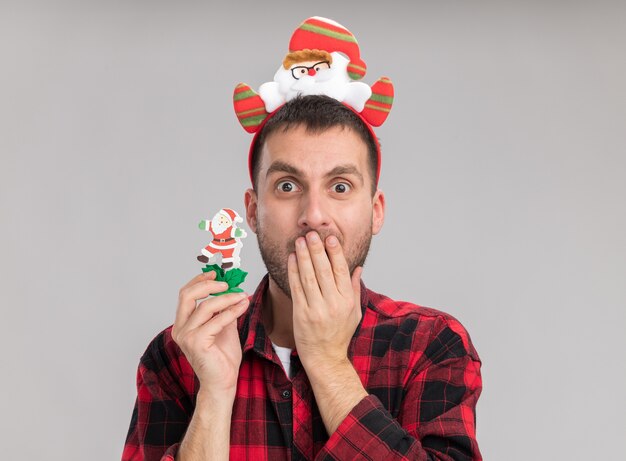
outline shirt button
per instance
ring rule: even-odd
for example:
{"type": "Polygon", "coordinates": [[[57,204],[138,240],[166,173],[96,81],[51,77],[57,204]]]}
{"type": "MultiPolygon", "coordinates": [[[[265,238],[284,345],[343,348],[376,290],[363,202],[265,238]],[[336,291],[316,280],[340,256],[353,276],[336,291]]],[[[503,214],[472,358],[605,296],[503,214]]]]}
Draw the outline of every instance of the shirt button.
{"type": "Polygon", "coordinates": [[[291,391],[286,389],[282,391],[282,397],[285,399],[287,399],[291,397],[291,391]]]}

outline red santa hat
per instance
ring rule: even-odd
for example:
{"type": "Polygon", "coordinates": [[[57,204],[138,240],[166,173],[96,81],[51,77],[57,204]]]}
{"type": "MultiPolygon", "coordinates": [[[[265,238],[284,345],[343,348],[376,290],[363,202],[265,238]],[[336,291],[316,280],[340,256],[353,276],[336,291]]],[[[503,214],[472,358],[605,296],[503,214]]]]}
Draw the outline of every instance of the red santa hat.
{"type": "Polygon", "coordinates": [[[231,221],[231,222],[235,223],[239,222],[243,222],[243,220],[237,212],[231,209],[228,208],[222,209],[217,213],[227,215],[231,221]]]}
{"type": "Polygon", "coordinates": [[[355,36],[346,28],[333,20],[316,16],[307,19],[294,31],[289,44],[289,51],[292,52],[307,49],[314,50],[322,50],[330,53],[335,52],[340,52],[346,55],[349,59],[347,70],[351,79],[358,80],[364,77],[367,68],[365,63],[360,56],[360,50],[355,36]]]}

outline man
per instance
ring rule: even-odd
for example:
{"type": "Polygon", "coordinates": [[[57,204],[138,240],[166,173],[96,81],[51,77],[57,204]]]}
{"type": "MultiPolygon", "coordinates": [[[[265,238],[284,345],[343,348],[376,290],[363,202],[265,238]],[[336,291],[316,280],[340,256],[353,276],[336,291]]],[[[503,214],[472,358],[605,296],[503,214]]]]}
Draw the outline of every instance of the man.
{"type": "Polygon", "coordinates": [[[344,460],[360,459],[481,460],[475,436],[475,406],[481,390],[480,361],[465,330],[454,318],[441,312],[388,298],[366,288],[360,278],[372,237],[383,227],[386,197],[378,187],[379,147],[370,129],[353,110],[327,96],[309,96],[292,99],[267,120],[256,137],[249,162],[254,187],[245,191],[246,221],[256,235],[268,273],[250,298],[236,294],[204,298],[223,289],[210,273],[197,276],[181,289],[175,323],[154,338],[141,360],[138,373],[138,395],[122,459],[141,460],[297,459],[344,460]]]}

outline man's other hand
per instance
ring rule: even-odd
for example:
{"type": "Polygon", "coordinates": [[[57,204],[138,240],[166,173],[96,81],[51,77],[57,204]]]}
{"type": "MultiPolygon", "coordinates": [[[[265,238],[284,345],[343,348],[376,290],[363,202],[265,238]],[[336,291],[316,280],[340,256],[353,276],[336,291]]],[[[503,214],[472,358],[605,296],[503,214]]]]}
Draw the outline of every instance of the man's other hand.
{"type": "Polygon", "coordinates": [[[214,297],[208,297],[212,294],[228,290],[228,283],[215,281],[215,271],[198,275],[180,290],[176,318],[172,331],[172,337],[182,350],[200,380],[200,393],[210,393],[213,397],[234,398],[242,352],[236,323],[236,319],[246,311],[249,301],[245,293],[232,293],[214,297]]]}

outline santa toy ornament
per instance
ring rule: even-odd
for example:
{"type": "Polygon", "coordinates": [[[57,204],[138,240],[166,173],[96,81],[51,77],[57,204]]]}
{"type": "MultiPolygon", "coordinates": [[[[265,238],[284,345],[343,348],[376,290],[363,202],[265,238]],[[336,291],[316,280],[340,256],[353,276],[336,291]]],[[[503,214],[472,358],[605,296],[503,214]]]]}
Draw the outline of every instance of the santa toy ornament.
{"type": "Polygon", "coordinates": [[[241,240],[247,236],[246,230],[237,227],[237,223],[244,222],[237,212],[229,208],[222,208],[215,214],[211,220],[202,220],[197,226],[202,230],[211,232],[213,238],[209,244],[201,250],[201,254],[196,258],[201,262],[207,264],[202,272],[216,271],[216,281],[224,281],[228,283],[229,289],[218,295],[233,292],[243,292],[238,286],[245,279],[247,272],[240,270],[240,251],[243,245],[241,240]],[[216,264],[208,264],[214,258],[221,253],[221,266],[216,264]]]}
{"type": "Polygon", "coordinates": [[[387,77],[381,77],[371,86],[359,81],[365,76],[367,68],[361,56],[357,40],[351,32],[340,24],[332,20],[320,17],[313,17],[305,20],[294,32],[289,43],[289,50],[275,74],[273,81],[262,84],[257,94],[249,85],[242,83],[236,86],[233,99],[236,114],[243,128],[250,133],[258,133],[266,120],[280,107],[286,102],[298,96],[317,95],[325,95],[335,99],[352,109],[365,123],[376,139],[371,127],[382,125],[388,116],[393,102],[394,90],[392,82],[387,77]]]}

